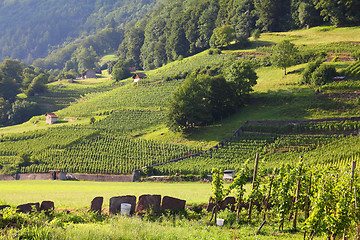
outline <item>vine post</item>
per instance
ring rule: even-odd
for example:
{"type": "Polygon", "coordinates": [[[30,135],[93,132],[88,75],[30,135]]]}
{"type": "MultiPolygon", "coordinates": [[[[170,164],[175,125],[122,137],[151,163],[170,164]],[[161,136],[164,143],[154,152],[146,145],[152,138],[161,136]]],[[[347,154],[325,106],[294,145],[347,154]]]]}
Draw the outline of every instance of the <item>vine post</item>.
{"type": "MultiPolygon", "coordinates": [[[[350,187],[350,191],[351,193],[353,189],[354,177],[356,166],[356,160],[352,162],[351,171],[351,178],[350,187]]],[[[346,237],[347,233],[347,229],[345,227],[343,234],[343,240],[344,240],[348,239],[346,237]]],[[[356,204],[356,190],[355,192],[355,206],[356,204]]]]}
{"type": "Polygon", "coordinates": [[[302,158],[301,156],[299,163],[299,168],[297,176],[298,176],[297,183],[296,193],[295,200],[294,204],[295,210],[293,221],[293,229],[296,229],[297,227],[297,219],[298,209],[298,205],[300,194],[301,183],[302,165],[302,158]]]}
{"type": "MultiPolygon", "coordinates": [[[[255,162],[253,177],[252,186],[252,191],[254,191],[254,188],[258,186],[255,184],[256,180],[258,167],[259,153],[256,153],[255,162]]],[[[249,205],[248,216],[248,220],[251,220],[251,216],[253,201],[253,199],[250,199],[249,205]]]]}
{"type": "Polygon", "coordinates": [[[216,168],[215,167],[212,171],[212,192],[211,199],[213,200],[214,206],[212,210],[212,215],[209,221],[210,224],[211,222],[215,215],[215,222],[217,217],[217,212],[220,208],[220,205],[224,198],[226,194],[223,188],[223,174],[221,170],[216,168]]]}
{"type": "Polygon", "coordinates": [[[310,214],[310,199],[312,183],[311,182],[312,177],[312,173],[310,170],[310,173],[308,183],[306,189],[305,206],[305,219],[309,219],[308,218],[310,214]]]}

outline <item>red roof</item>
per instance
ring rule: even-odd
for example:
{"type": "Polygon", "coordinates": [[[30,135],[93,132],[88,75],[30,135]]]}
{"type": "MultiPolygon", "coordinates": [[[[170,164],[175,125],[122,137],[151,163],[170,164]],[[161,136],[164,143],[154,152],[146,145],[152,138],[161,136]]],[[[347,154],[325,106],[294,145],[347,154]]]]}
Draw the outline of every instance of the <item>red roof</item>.
{"type": "Polygon", "coordinates": [[[133,79],[141,78],[145,78],[147,75],[144,73],[136,73],[133,75],[133,79]]]}
{"type": "Polygon", "coordinates": [[[44,115],[49,116],[54,118],[58,118],[58,116],[53,113],[47,113],[44,115]]]}

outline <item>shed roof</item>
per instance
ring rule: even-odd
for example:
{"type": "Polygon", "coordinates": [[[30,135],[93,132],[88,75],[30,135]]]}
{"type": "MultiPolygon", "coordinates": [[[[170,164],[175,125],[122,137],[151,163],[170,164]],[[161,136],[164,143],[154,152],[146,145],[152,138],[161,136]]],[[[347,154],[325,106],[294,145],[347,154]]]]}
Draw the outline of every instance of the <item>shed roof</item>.
{"type": "Polygon", "coordinates": [[[58,116],[53,113],[46,113],[45,116],[49,116],[54,118],[58,118],[58,116]]]}
{"type": "Polygon", "coordinates": [[[145,78],[147,75],[144,73],[135,73],[133,76],[134,79],[138,77],[139,78],[145,78]]]}

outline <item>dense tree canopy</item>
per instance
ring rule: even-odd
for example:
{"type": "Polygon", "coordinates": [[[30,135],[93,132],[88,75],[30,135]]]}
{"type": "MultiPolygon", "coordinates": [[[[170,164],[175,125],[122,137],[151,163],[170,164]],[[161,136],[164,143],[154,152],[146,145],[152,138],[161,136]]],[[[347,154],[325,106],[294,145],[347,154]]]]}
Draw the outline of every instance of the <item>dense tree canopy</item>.
{"type": "Polygon", "coordinates": [[[210,46],[215,48],[218,47],[222,47],[226,46],[232,41],[235,39],[235,30],[230,25],[227,25],[214,29],[213,35],[211,37],[210,42],[210,46]]]}
{"type": "Polygon", "coordinates": [[[0,65],[0,126],[2,125],[17,124],[27,120],[35,114],[38,114],[38,110],[35,103],[32,103],[17,99],[17,95],[20,93],[24,93],[28,96],[41,93],[47,90],[46,84],[48,83],[49,74],[40,69],[25,65],[16,60],[6,59],[0,65]]]}
{"type": "Polygon", "coordinates": [[[118,50],[119,57],[132,63],[133,67],[147,70],[159,67],[169,62],[198,53],[210,47],[225,47],[233,40],[237,43],[243,43],[256,28],[262,31],[284,31],[309,26],[314,26],[326,23],[331,23],[338,26],[359,24],[360,13],[355,10],[359,8],[359,0],[336,1],[312,0],[206,0],[199,1],[191,0],[178,0],[174,1],[164,0],[138,0],[133,3],[123,0],[118,4],[116,0],[103,3],[99,2],[97,6],[107,5],[104,9],[113,9],[123,3],[127,3],[127,8],[113,10],[113,12],[124,14],[130,11],[129,16],[133,16],[131,9],[139,9],[141,4],[145,4],[140,10],[148,14],[141,16],[137,16],[125,26],[116,14],[112,14],[101,11],[97,17],[92,16],[92,23],[97,26],[96,34],[88,36],[84,35],[82,39],[65,45],[65,47],[53,52],[49,57],[36,60],[34,64],[39,67],[47,69],[59,69],[79,71],[78,67],[79,63],[77,54],[83,49],[88,49],[92,47],[98,57],[104,54],[118,50]],[[98,17],[104,16],[105,20],[98,17]]]}
{"type": "Polygon", "coordinates": [[[41,57],[46,57],[49,53],[53,53],[64,46],[68,46],[72,41],[79,43],[84,37],[96,34],[96,38],[97,46],[102,46],[99,48],[96,47],[92,38],[86,40],[89,44],[84,43],[86,48],[92,45],[97,53],[101,55],[106,51],[114,52],[122,41],[117,36],[117,28],[121,25],[136,21],[142,18],[150,11],[154,9],[158,0],[79,0],[75,1],[61,0],[49,0],[45,1],[29,0],[23,0],[19,1],[0,1],[0,61],[9,58],[18,59],[28,64],[41,57]],[[101,31],[106,28],[108,31],[101,31]]]}
{"type": "Polygon", "coordinates": [[[119,81],[129,77],[131,76],[131,73],[129,69],[129,62],[123,61],[125,60],[119,59],[112,68],[112,73],[111,71],[112,76],[115,81],[119,81]]]}
{"type": "Polygon", "coordinates": [[[208,124],[220,119],[224,116],[226,116],[235,111],[238,107],[242,106],[245,101],[247,94],[252,91],[252,87],[256,84],[257,76],[252,66],[249,62],[237,61],[231,65],[224,77],[223,75],[211,76],[195,72],[187,77],[183,85],[177,89],[171,99],[169,106],[168,118],[169,120],[168,124],[171,129],[177,131],[187,131],[197,126],[208,124]]]}

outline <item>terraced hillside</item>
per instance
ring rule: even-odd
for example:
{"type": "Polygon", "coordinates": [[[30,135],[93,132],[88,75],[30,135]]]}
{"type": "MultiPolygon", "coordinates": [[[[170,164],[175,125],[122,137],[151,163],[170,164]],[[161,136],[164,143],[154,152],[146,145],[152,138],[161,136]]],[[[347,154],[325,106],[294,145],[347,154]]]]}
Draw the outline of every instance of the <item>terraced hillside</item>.
{"type": "MultiPolygon", "coordinates": [[[[0,167],[2,172],[11,173],[18,171],[27,172],[45,172],[53,168],[71,172],[104,173],[131,173],[134,169],[165,162],[210,148],[230,137],[239,126],[248,120],[284,120],[350,116],[360,116],[359,102],[356,92],[360,92],[360,84],[356,77],[352,76],[341,82],[332,82],[315,89],[309,85],[299,85],[306,64],[302,63],[289,68],[289,75],[284,75],[283,70],[269,65],[268,56],[272,51],[271,47],[255,47],[250,49],[226,50],[220,55],[209,55],[207,51],[191,57],[174,62],[146,73],[149,78],[136,86],[130,78],[117,83],[105,76],[99,79],[88,80],[87,85],[62,83],[64,87],[60,88],[54,83],[50,85],[47,95],[32,98],[58,107],[62,109],[55,112],[60,118],[59,122],[50,126],[46,125],[44,116],[33,117],[29,122],[19,125],[0,129],[0,167]],[[168,102],[172,94],[184,81],[184,77],[195,69],[209,69],[220,64],[224,66],[244,58],[250,58],[255,62],[258,82],[246,105],[240,109],[236,113],[210,125],[196,127],[191,134],[172,132],[166,127],[168,102]],[[345,92],[353,98],[338,97],[345,92]],[[257,55],[256,60],[248,55],[257,55]],[[67,97],[71,103],[66,103],[67,97]]],[[[345,160],[358,155],[357,137],[322,136],[292,136],[245,134],[217,149],[186,160],[156,167],[155,171],[162,174],[186,173],[207,174],[214,167],[237,169],[247,159],[252,158],[255,152],[260,152],[266,169],[271,169],[283,163],[295,163],[301,154],[311,163],[327,164],[345,160]]],[[[329,34],[340,30],[326,27],[286,33],[276,33],[263,34],[259,40],[252,42],[252,46],[271,45],[289,37],[301,46],[301,52],[314,53],[315,48],[322,49],[329,56],[344,54],[350,58],[351,53],[360,47],[352,42],[360,41],[360,37],[350,34],[359,28],[341,29],[343,33],[341,40],[328,37],[328,41],[321,42],[324,33],[329,34]]],[[[340,72],[347,68],[352,62],[339,59],[326,63],[333,66],[340,72]]],[[[321,130],[315,134],[322,134],[321,130]]]]}

